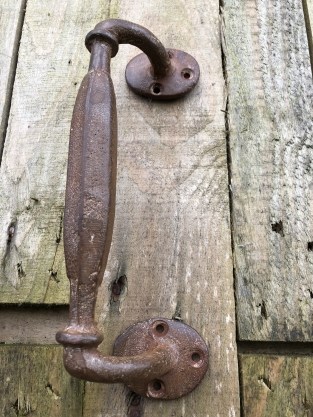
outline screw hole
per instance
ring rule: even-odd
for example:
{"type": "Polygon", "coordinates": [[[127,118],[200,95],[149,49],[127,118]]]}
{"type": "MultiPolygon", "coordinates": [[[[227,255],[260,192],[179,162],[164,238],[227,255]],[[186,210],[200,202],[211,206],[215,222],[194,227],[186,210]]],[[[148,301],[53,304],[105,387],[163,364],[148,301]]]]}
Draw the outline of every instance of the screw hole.
{"type": "Polygon", "coordinates": [[[160,94],[160,88],[156,86],[153,88],[153,92],[156,94],[160,94]]]}
{"type": "Polygon", "coordinates": [[[158,324],[156,327],[157,334],[158,333],[160,334],[164,332],[164,328],[163,324],[158,324]]]}
{"type": "Polygon", "coordinates": [[[191,69],[187,68],[185,69],[183,69],[181,73],[182,77],[187,80],[191,79],[193,76],[193,71],[191,69]]]}
{"type": "Polygon", "coordinates": [[[161,84],[157,83],[156,83],[151,86],[151,90],[154,95],[160,95],[163,89],[163,86],[161,84]]]}
{"type": "Polygon", "coordinates": [[[168,324],[165,322],[161,321],[157,320],[159,321],[154,322],[152,326],[152,330],[154,335],[157,337],[164,337],[167,333],[169,329],[168,324]]]}
{"type": "Polygon", "coordinates": [[[148,392],[150,397],[155,398],[160,398],[164,396],[165,392],[165,388],[163,382],[160,380],[156,379],[156,380],[150,382],[148,386],[148,392]]]}
{"type": "Polygon", "coordinates": [[[196,363],[197,363],[199,362],[201,358],[199,354],[200,353],[194,352],[192,355],[192,361],[196,363]]]}
{"type": "Polygon", "coordinates": [[[153,386],[154,390],[159,391],[162,389],[162,384],[159,380],[155,380],[153,383],[153,386]]]}

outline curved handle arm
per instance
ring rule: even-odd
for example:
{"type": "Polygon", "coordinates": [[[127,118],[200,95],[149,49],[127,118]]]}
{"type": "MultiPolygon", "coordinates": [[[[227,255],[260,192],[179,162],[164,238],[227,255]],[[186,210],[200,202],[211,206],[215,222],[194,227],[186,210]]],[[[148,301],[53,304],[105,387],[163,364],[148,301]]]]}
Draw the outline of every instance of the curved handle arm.
{"type": "MultiPolygon", "coordinates": [[[[168,53],[158,39],[145,28],[130,22],[112,19],[100,23],[86,36],[86,44],[91,53],[89,70],[80,87],[74,109],[70,135],[68,167],[64,222],[64,238],[66,269],[70,284],[70,321],[68,327],[57,333],[56,338],[58,342],[64,345],[64,364],[70,374],[79,378],[97,382],[122,382],[139,381],[146,383],[167,373],[174,368],[178,360],[178,351],[160,338],[153,323],[150,323],[152,330],[144,352],[131,352],[131,356],[106,356],[95,349],[103,341],[103,336],[94,324],[94,315],[97,291],[103,277],[109,253],[113,230],[115,203],[117,152],[117,121],[115,96],[110,74],[110,59],[117,53],[119,43],[130,43],[139,47],[147,54],[153,67],[152,77],[165,77],[173,70],[168,53]]],[[[164,330],[168,326],[165,321],[161,321],[164,330]]]]}
{"type": "Polygon", "coordinates": [[[117,19],[108,19],[96,25],[95,29],[87,34],[85,43],[87,48],[90,52],[93,44],[95,40],[108,43],[111,47],[111,55],[112,59],[117,53],[119,44],[131,44],[142,50],[147,56],[152,66],[154,76],[157,78],[163,78],[168,74],[171,68],[171,62],[168,53],[161,42],[154,36],[154,34],[144,27],[128,21],[117,19]]]}

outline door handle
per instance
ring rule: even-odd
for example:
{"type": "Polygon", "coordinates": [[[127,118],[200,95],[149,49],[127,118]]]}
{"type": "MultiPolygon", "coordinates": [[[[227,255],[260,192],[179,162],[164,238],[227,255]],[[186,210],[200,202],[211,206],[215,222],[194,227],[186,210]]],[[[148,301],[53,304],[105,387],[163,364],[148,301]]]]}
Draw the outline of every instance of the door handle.
{"type": "Polygon", "coordinates": [[[138,47],[144,52],[131,60],[126,69],[126,80],[131,89],[139,94],[163,100],[179,97],[193,90],[199,78],[199,67],[195,59],[187,53],[173,49],[166,50],[159,40],[148,30],[136,24],[124,20],[110,19],[98,24],[86,37],[86,46],[91,53],[89,70],[81,84],[74,108],[70,136],[64,223],[64,244],[67,275],[70,281],[70,302],[69,325],[57,333],[56,340],[64,346],[64,366],[72,376],[89,381],[111,383],[122,382],[138,394],[153,398],[172,399],[188,394],[200,383],[208,367],[208,352],[205,342],[195,330],[182,322],[160,318],[151,319],[132,325],[115,341],[113,356],[107,356],[98,351],[97,347],[104,337],[94,324],[94,315],[97,291],[103,277],[110,248],[114,220],[116,185],[117,143],[117,122],[115,96],[110,74],[110,59],[116,55],[119,43],[129,43],[138,47]]]}

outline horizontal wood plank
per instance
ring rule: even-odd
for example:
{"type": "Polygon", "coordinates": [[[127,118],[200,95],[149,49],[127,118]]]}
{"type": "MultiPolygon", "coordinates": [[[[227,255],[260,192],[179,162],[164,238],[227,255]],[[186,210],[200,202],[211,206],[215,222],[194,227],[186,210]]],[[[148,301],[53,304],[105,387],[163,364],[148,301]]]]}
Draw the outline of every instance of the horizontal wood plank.
{"type": "Polygon", "coordinates": [[[242,390],[242,403],[243,417],[309,417],[313,416],[313,357],[282,356],[260,355],[239,355],[242,390]]]}
{"type": "Polygon", "coordinates": [[[228,113],[234,259],[238,314],[238,336],[240,340],[285,340],[293,341],[312,340],[313,292],[312,276],[313,272],[313,153],[312,138],[313,126],[312,109],[313,87],[306,30],[301,0],[272,1],[227,0],[223,2],[223,31],[225,59],[229,98],[228,113]]]}
{"type": "Polygon", "coordinates": [[[68,306],[40,307],[35,308],[32,306],[23,307],[13,306],[0,306],[0,344],[51,344],[56,344],[55,335],[57,331],[65,327],[68,323],[68,306]]]}
{"type": "Polygon", "coordinates": [[[33,417],[77,417],[82,416],[82,411],[84,387],[83,382],[69,376],[63,367],[62,358],[62,347],[42,347],[30,345],[28,346],[6,346],[0,345],[0,367],[1,371],[0,402],[0,416],[11,417],[31,415],[33,417]]]}

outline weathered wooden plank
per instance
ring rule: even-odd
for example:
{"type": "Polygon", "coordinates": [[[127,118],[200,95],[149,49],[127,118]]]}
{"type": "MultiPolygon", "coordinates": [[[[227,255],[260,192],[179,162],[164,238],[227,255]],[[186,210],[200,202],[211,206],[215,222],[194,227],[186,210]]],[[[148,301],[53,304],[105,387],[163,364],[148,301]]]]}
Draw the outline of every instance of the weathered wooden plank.
{"type": "Polygon", "coordinates": [[[238,321],[239,338],[243,340],[312,340],[313,288],[312,278],[313,270],[313,194],[312,99],[313,91],[307,38],[301,0],[287,0],[283,2],[268,0],[245,1],[237,0],[226,0],[223,9],[223,30],[229,100],[228,113],[232,208],[232,218],[234,253],[234,264],[237,281],[238,321]]]}
{"type": "Polygon", "coordinates": [[[29,0],[24,23],[6,141],[1,168],[0,199],[0,228],[2,232],[0,238],[0,303],[32,303],[63,304],[68,302],[68,281],[65,274],[62,237],[62,222],[70,120],[73,106],[80,80],[88,69],[88,52],[84,47],[84,38],[90,27],[107,16],[108,3],[98,0],[89,1],[85,0],[63,1],[57,4],[53,1],[41,2],[29,0]],[[9,228],[14,232],[14,236],[9,236],[9,228]]]}
{"type": "MultiPolygon", "coordinates": [[[[134,21],[150,29],[169,47],[186,50],[194,55],[199,62],[201,73],[199,86],[188,97],[168,103],[160,103],[137,97],[129,91],[123,78],[127,61],[139,52],[135,48],[122,45],[118,54],[112,61],[112,72],[117,98],[119,134],[117,200],[115,227],[109,260],[98,302],[98,324],[106,336],[101,348],[106,354],[111,352],[115,338],[131,323],[149,318],[177,316],[185,322],[195,327],[209,344],[210,354],[209,372],[196,391],[183,399],[170,402],[142,400],[142,415],[149,417],[158,416],[239,416],[236,345],[230,235],[224,112],[225,104],[219,30],[219,2],[215,0],[195,0],[190,7],[178,0],[160,2],[156,0],[121,0],[114,3],[114,16],[134,21]],[[113,281],[123,276],[126,281],[123,294],[117,302],[111,302],[108,291],[113,281]]],[[[110,386],[86,383],[85,415],[126,416],[130,393],[121,386],[110,386]]]]}
{"type": "Polygon", "coordinates": [[[1,399],[0,406],[0,416],[11,417],[31,415],[33,417],[77,417],[82,416],[82,410],[84,386],[83,382],[69,376],[66,372],[62,364],[62,347],[42,347],[29,345],[31,346],[0,346],[0,362],[1,376],[0,395],[1,399]]]}
{"type": "Polygon", "coordinates": [[[26,0],[2,0],[0,7],[0,89],[0,157],[1,157],[10,104],[11,100],[11,95],[16,65],[21,30],[23,19],[26,0]]]}
{"type": "Polygon", "coordinates": [[[65,327],[68,323],[68,306],[56,306],[48,308],[21,307],[11,306],[0,307],[0,344],[11,344],[15,343],[36,344],[56,344],[55,335],[57,331],[65,327]]]}
{"type": "Polygon", "coordinates": [[[239,358],[241,377],[242,391],[242,403],[243,417],[309,417],[313,416],[313,361],[312,357],[281,356],[259,355],[240,355],[239,358]]]}

